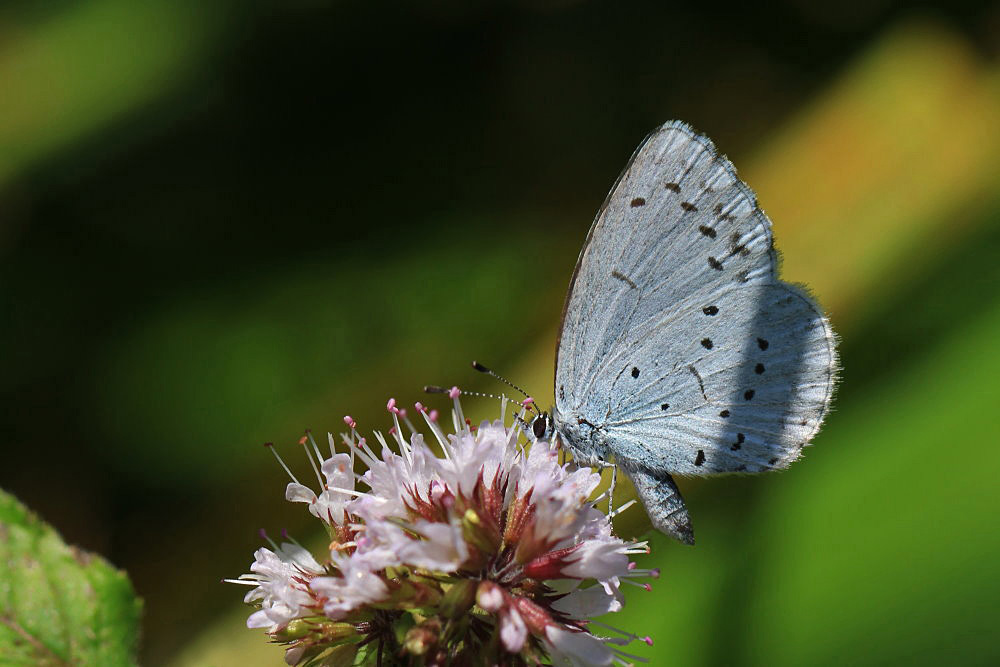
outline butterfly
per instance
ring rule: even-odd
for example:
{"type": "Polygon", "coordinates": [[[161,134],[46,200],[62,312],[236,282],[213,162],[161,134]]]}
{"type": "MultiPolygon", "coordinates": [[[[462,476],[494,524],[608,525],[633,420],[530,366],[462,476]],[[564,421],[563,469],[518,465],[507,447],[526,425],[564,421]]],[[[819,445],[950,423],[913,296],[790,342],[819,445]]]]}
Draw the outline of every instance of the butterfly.
{"type": "Polygon", "coordinates": [[[765,472],[789,467],[818,431],[830,406],[837,370],[836,338],[825,315],[804,289],[779,280],[771,222],[758,206],[755,196],[709,139],[676,120],[653,131],[638,147],[600,209],[581,250],[564,304],[555,371],[555,404],[551,414],[538,415],[531,425],[535,437],[548,438],[554,433],[580,464],[603,466],[614,465],[629,476],[655,528],[685,543],[695,543],[690,515],[673,477],[765,472]]]}

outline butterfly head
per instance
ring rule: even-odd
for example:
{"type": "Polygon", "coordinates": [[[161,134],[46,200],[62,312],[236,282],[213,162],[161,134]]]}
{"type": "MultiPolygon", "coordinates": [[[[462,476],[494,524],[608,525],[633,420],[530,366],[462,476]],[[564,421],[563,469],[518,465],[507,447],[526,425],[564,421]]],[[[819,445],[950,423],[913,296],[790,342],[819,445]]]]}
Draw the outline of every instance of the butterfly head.
{"type": "Polygon", "coordinates": [[[554,429],[553,422],[550,416],[547,412],[541,412],[532,420],[531,425],[532,433],[537,440],[550,440],[553,434],[554,429]]]}

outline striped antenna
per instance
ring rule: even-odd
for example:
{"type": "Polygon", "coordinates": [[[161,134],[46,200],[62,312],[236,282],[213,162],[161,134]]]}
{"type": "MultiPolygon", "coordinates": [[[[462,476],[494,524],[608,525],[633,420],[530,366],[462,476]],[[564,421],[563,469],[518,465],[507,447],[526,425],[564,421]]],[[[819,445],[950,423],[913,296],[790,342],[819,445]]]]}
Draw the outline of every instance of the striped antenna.
{"type": "MultiPolygon", "coordinates": [[[[522,394],[526,399],[533,399],[530,395],[521,388],[478,362],[479,361],[472,361],[472,367],[479,372],[487,374],[511,387],[522,394]]],[[[528,405],[530,405],[531,400],[529,400],[528,405]]]]}

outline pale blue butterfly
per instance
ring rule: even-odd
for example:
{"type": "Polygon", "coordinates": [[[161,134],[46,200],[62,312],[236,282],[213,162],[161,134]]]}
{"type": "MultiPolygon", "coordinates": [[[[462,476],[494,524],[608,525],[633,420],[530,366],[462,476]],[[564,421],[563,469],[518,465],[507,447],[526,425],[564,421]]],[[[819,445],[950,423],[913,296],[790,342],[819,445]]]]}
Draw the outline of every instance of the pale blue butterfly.
{"type": "Polygon", "coordinates": [[[533,421],[534,435],[549,438],[554,430],[577,461],[591,465],[609,465],[612,460],[631,478],[655,528],[692,545],[694,536],[689,514],[672,476],[762,472],[789,467],[817,432],[829,408],[837,371],[836,340],[827,318],[803,289],[779,281],[770,221],[757,205],[755,195],[737,176],[731,162],[718,154],[710,140],[676,120],[657,129],[640,144],[601,208],[581,251],[566,299],[557,352],[554,411],[533,421]]]}

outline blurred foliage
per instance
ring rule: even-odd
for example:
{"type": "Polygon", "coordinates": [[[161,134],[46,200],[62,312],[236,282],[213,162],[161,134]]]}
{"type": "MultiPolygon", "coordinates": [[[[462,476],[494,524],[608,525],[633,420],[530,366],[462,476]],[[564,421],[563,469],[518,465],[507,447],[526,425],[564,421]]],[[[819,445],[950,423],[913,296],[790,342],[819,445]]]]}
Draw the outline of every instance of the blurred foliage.
{"type": "MultiPolygon", "coordinates": [[[[619,625],[655,637],[651,664],[992,663],[1000,657],[989,632],[1000,620],[999,545],[990,528],[997,498],[988,416],[997,400],[995,341],[1000,323],[1000,72],[981,50],[996,52],[997,10],[986,2],[925,8],[919,16],[902,4],[668,6],[660,3],[399,4],[393,12],[365,4],[93,1],[7,5],[0,12],[0,307],[5,450],[0,483],[40,510],[65,536],[127,569],[146,602],[144,663],[202,666],[277,664],[281,653],[243,625],[241,592],[215,582],[246,570],[261,526],[309,537],[309,515],[281,501],[285,475],[257,444],[274,439],[297,471],[294,443],[303,428],[336,429],[344,412],[377,427],[388,395],[412,403],[425,382],[498,390],[466,366],[473,357],[499,369],[544,401],[551,400],[553,349],[564,289],[589,220],[641,135],[672,116],[688,120],[729,153],[773,220],[785,278],[810,285],[842,336],[843,378],[834,413],[805,460],[783,475],[682,482],[700,540],[691,550],[656,536],[646,564],[664,568],[652,594],[634,590],[619,625]]],[[[618,525],[625,534],[642,530],[642,511],[630,510],[618,525]]]]}
{"type": "Polygon", "coordinates": [[[935,253],[961,242],[996,202],[995,194],[1000,180],[1000,72],[983,68],[976,53],[959,38],[936,24],[920,21],[892,30],[800,114],[777,132],[743,174],[754,187],[773,221],[784,259],[783,272],[787,279],[807,283],[842,327],[880,307],[923,270],[935,253]]]}
{"type": "Polygon", "coordinates": [[[0,107],[0,185],[72,143],[86,140],[88,136],[103,130],[125,113],[155,101],[208,52],[219,18],[201,4],[187,1],[134,3],[126,0],[95,0],[87,3],[59,3],[38,15],[39,7],[8,8],[3,25],[5,38],[0,46],[0,90],[4,91],[4,102],[0,107]],[[12,18],[34,9],[23,28],[12,18]]]}
{"type": "Polygon", "coordinates": [[[162,310],[155,320],[108,346],[110,356],[94,390],[94,412],[105,419],[111,445],[122,449],[107,452],[118,466],[155,466],[159,473],[155,484],[193,483],[239,472],[239,466],[257,466],[253,458],[240,456],[254,436],[277,425],[284,439],[292,439],[304,423],[326,423],[336,405],[364,416],[376,406],[357,405],[357,383],[330,384],[330,376],[380,384],[382,393],[394,392],[394,370],[404,365],[409,373],[431,378],[440,375],[445,360],[461,353],[469,359],[484,348],[503,357],[513,353],[510,336],[487,316],[468,317],[460,338],[451,342],[447,357],[441,347],[440,313],[449,309],[475,314],[479,303],[488,302],[499,312],[520,312],[525,323],[539,323],[545,315],[537,302],[519,306],[521,295],[496,277],[509,273],[511,279],[529,273],[546,282],[554,277],[546,266],[534,271],[529,256],[499,239],[489,242],[473,263],[462,266],[461,288],[447,292],[420,289],[425,284],[446,284],[454,280],[456,269],[450,262],[427,263],[423,257],[439,252],[460,257],[465,244],[456,239],[442,241],[433,248],[418,242],[412,253],[373,271],[371,261],[352,258],[321,265],[296,267],[286,273],[255,275],[236,289],[201,295],[197,302],[162,310]],[[127,456],[144,424],[159,422],[164,411],[182,417],[142,436],[148,454],[139,459],[127,456]],[[385,295],[384,300],[358,299],[357,284],[362,278],[371,293],[385,295]],[[150,403],[147,388],[152,382],[167,402],[150,403]],[[199,455],[209,445],[216,453],[209,458],[199,455]],[[198,423],[198,437],[191,437],[191,420],[198,423]],[[420,284],[408,281],[419,274],[420,284]],[[302,304],[315,304],[305,313],[302,304]]]}

